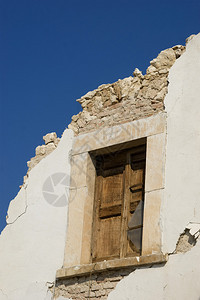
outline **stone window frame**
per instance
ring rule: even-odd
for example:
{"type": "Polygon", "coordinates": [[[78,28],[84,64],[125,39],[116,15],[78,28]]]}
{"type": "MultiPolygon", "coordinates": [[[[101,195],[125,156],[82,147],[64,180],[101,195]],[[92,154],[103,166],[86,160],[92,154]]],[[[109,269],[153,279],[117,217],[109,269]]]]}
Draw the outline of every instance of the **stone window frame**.
{"type": "Polygon", "coordinates": [[[159,113],[159,114],[146,118],[110,127],[99,129],[95,131],[79,135],[74,139],[71,156],[71,179],[68,210],[68,219],[67,234],[63,268],[57,271],[57,279],[62,278],[81,275],[116,268],[131,266],[138,266],[157,263],[162,263],[167,261],[167,255],[162,254],[162,243],[160,211],[162,201],[163,201],[165,165],[166,127],[166,113],[159,113]],[[92,263],[91,249],[92,239],[92,229],[93,215],[95,176],[96,170],[90,154],[108,147],[114,151],[114,149],[119,149],[119,145],[137,143],[138,139],[146,138],[146,162],[145,181],[144,208],[143,227],[142,250],[141,256],[123,258],[92,263]]]}

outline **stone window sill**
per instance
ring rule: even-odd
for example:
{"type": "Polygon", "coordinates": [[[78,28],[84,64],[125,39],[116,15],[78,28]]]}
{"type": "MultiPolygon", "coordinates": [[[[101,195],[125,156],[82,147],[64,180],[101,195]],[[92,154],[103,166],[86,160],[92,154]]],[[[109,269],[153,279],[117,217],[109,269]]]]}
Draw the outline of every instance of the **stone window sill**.
{"type": "Polygon", "coordinates": [[[59,269],[56,274],[56,279],[61,279],[80,276],[97,273],[98,272],[106,271],[115,269],[119,269],[127,267],[137,267],[154,264],[166,263],[168,259],[168,255],[160,253],[161,254],[154,254],[145,256],[131,257],[119,259],[103,261],[94,263],[76,266],[65,268],[59,269]]]}

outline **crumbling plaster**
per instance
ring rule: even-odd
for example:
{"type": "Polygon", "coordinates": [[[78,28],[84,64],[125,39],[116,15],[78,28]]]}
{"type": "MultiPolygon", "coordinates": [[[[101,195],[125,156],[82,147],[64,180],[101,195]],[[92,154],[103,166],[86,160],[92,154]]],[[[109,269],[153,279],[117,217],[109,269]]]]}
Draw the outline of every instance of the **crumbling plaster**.
{"type": "Polygon", "coordinates": [[[82,106],[83,110],[78,114],[72,117],[72,121],[69,127],[77,134],[88,132],[100,128],[117,125],[123,123],[148,117],[156,114],[164,110],[164,98],[168,89],[168,76],[169,70],[176,60],[178,58],[184,53],[185,47],[181,45],[177,45],[173,47],[160,52],[158,56],[150,62],[150,66],[148,67],[145,76],[136,68],[132,76],[123,79],[111,84],[104,84],[100,86],[95,90],[89,92],[81,98],[77,100],[82,106]]]}
{"type": "Polygon", "coordinates": [[[165,99],[165,104],[167,115],[167,136],[166,159],[165,201],[162,208],[163,222],[163,252],[173,252],[180,233],[182,233],[189,222],[200,223],[200,201],[199,197],[200,193],[199,179],[200,169],[200,130],[199,126],[200,114],[200,106],[199,102],[200,92],[200,79],[199,75],[200,69],[200,34],[191,38],[187,45],[186,51],[176,62],[171,69],[169,73],[169,82],[168,93],[165,99]]]}
{"type": "Polygon", "coordinates": [[[0,300],[50,300],[52,296],[48,289],[55,280],[55,276],[56,270],[62,266],[64,251],[67,220],[67,207],[56,207],[49,204],[44,198],[42,192],[43,185],[46,179],[53,174],[59,172],[63,172],[69,175],[70,169],[69,154],[71,150],[73,138],[73,134],[72,130],[67,129],[64,133],[57,148],[30,171],[27,179],[15,199],[11,202],[8,210],[7,225],[0,236],[0,300]]]}
{"type": "MultiPolygon", "coordinates": [[[[199,234],[200,226],[199,176],[200,170],[199,162],[200,144],[199,120],[200,116],[199,102],[200,88],[199,78],[200,62],[200,35],[190,37],[186,51],[184,46],[176,46],[161,52],[157,59],[153,60],[144,77],[136,68],[133,77],[123,79],[114,84],[101,86],[80,99],[83,109],[78,115],[73,117],[70,127],[77,133],[83,133],[91,131],[97,128],[121,123],[148,117],[165,109],[167,118],[166,176],[163,189],[164,197],[161,206],[160,223],[162,230],[162,253],[169,253],[169,260],[165,265],[145,267],[136,270],[118,283],[114,291],[109,294],[108,300],[142,299],[199,300],[200,294],[199,282],[200,248],[199,234]],[[195,241],[191,247],[187,245],[186,231],[192,235],[195,241]],[[180,247],[180,240],[185,245],[180,247]]],[[[42,194],[42,187],[45,180],[55,172],[62,172],[70,174],[70,167],[69,154],[72,148],[73,136],[72,130],[66,130],[60,140],[53,134],[44,138],[46,144],[36,148],[36,156],[28,164],[29,170],[24,183],[16,198],[10,204],[7,220],[8,224],[0,236],[0,300],[52,300],[52,294],[49,288],[53,289],[56,270],[62,267],[63,261],[67,220],[67,207],[55,207],[46,202],[42,194]]],[[[67,299],[60,296],[59,300],[67,299]]]]}
{"type": "Polygon", "coordinates": [[[189,252],[182,254],[171,255],[166,265],[162,265],[159,267],[146,268],[137,270],[129,275],[119,283],[114,291],[109,294],[108,300],[153,300],[157,299],[162,300],[198,300],[200,295],[199,278],[199,264],[200,242],[198,241],[197,245],[190,250],[189,252]]]}
{"type": "Polygon", "coordinates": [[[169,82],[168,93],[165,99],[165,106],[167,114],[167,136],[166,159],[166,171],[164,195],[164,200],[161,207],[161,215],[160,219],[163,233],[162,235],[163,253],[169,253],[169,259],[167,263],[159,267],[155,266],[151,268],[138,269],[125,278],[119,283],[114,291],[109,294],[108,299],[113,300],[156,299],[185,300],[189,299],[194,300],[200,300],[200,287],[199,283],[200,271],[200,241],[199,237],[200,225],[200,189],[199,182],[200,166],[199,162],[200,156],[200,132],[199,128],[200,112],[199,100],[200,90],[200,81],[199,77],[200,65],[200,34],[189,39],[187,46],[186,51],[174,64],[169,73],[169,82]],[[182,246],[178,249],[180,239],[187,229],[195,240],[193,247],[187,247],[187,240],[186,238],[182,246]]]}
{"type": "Polygon", "coordinates": [[[58,138],[56,133],[55,132],[49,133],[42,137],[45,143],[44,145],[40,145],[36,147],[35,152],[35,156],[30,159],[31,160],[27,162],[28,170],[26,176],[24,176],[24,183],[25,183],[32,168],[34,168],[39,162],[53,151],[55,150],[58,145],[60,138],[58,138]]]}

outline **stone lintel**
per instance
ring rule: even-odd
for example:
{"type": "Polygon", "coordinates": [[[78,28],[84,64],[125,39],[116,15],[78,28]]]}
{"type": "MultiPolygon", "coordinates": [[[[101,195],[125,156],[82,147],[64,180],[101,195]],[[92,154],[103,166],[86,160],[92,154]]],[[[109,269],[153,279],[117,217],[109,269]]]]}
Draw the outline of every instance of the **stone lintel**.
{"type": "Polygon", "coordinates": [[[111,127],[103,128],[99,128],[98,130],[85,134],[81,134],[74,139],[73,149],[72,152],[72,156],[75,155],[100,149],[113,146],[119,144],[143,138],[162,133],[166,132],[166,115],[164,112],[153,116],[125,123],[111,127]]]}
{"type": "Polygon", "coordinates": [[[166,263],[168,259],[168,254],[164,254],[160,253],[159,254],[155,254],[144,256],[131,257],[119,259],[104,261],[88,264],[75,266],[67,268],[64,268],[57,270],[56,277],[57,279],[61,279],[79,276],[83,276],[89,274],[93,274],[99,272],[105,271],[130,267],[138,267],[146,265],[157,264],[166,263]]]}

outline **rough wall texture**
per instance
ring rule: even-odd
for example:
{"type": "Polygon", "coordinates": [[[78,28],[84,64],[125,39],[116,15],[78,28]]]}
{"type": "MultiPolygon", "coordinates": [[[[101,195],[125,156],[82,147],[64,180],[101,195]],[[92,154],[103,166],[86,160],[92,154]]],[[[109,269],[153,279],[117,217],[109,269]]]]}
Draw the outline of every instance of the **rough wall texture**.
{"type": "Polygon", "coordinates": [[[37,148],[35,150],[35,156],[32,158],[27,162],[28,170],[26,176],[24,176],[24,182],[27,180],[29,172],[33,168],[44,158],[48,155],[54,150],[55,150],[60,140],[60,138],[58,138],[55,132],[51,132],[53,133],[49,133],[44,136],[43,139],[45,143],[45,145],[37,146],[37,148]]]}
{"type": "Polygon", "coordinates": [[[119,80],[112,84],[106,84],[99,86],[96,90],[89,92],[84,96],[77,100],[82,105],[83,111],[72,117],[72,121],[69,127],[74,130],[76,134],[87,132],[101,127],[110,126],[150,116],[164,110],[164,98],[167,92],[169,70],[176,60],[185,50],[185,46],[177,45],[172,48],[162,51],[157,58],[152,60],[147,70],[146,75],[143,76],[141,72],[137,69],[133,72],[134,77],[131,76],[122,80],[119,80]]]}
{"type": "Polygon", "coordinates": [[[132,268],[127,268],[127,269],[116,271],[111,271],[88,276],[77,277],[57,282],[56,285],[54,294],[55,298],[62,296],[66,298],[84,300],[90,299],[92,300],[97,299],[102,300],[107,299],[108,295],[116,286],[119,281],[129,274],[135,270],[132,268]]]}
{"type": "MultiPolygon", "coordinates": [[[[184,53],[185,47],[181,45],[177,45],[169,49],[162,51],[156,58],[151,61],[146,73],[146,75],[144,75],[136,68],[132,76],[123,79],[111,84],[104,84],[98,87],[96,90],[89,92],[84,96],[77,100],[82,105],[83,111],[78,114],[73,116],[71,124],[68,127],[73,130],[76,134],[88,132],[95,129],[115,125],[150,116],[164,110],[164,99],[167,92],[169,70],[176,60],[178,58],[184,53]]],[[[35,157],[31,158],[27,163],[28,171],[24,179],[25,182],[31,169],[56,148],[60,140],[57,136],[55,132],[52,132],[43,137],[46,145],[38,146],[35,150],[35,157]]]]}

